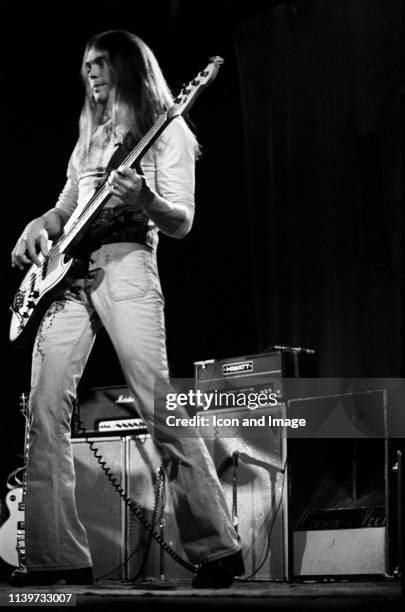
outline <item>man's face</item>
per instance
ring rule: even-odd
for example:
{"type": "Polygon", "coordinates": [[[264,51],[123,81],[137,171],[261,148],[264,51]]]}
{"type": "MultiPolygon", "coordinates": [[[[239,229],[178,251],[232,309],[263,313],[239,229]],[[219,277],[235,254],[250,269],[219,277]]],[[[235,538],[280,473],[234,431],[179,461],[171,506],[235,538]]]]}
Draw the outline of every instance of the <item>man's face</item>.
{"type": "Polygon", "coordinates": [[[85,61],[85,67],[87,74],[87,79],[93,95],[96,102],[102,104],[107,102],[112,86],[112,75],[107,52],[92,47],[88,52],[85,61]]]}

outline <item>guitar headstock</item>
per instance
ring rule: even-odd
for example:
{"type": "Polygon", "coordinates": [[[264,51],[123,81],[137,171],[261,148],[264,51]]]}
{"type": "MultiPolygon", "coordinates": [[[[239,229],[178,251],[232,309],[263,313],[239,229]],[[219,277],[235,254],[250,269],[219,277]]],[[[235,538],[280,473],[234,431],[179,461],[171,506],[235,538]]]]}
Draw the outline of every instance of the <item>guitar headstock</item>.
{"type": "Polygon", "coordinates": [[[173,105],[167,110],[167,117],[171,119],[183,113],[191,107],[197,97],[205,87],[206,87],[216,78],[219,68],[224,62],[223,57],[215,56],[210,58],[209,64],[207,65],[205,69],[200,71],[195,78],[190,81],[187,85],[184,85],[177,97],[175,99],[173,105]]]}

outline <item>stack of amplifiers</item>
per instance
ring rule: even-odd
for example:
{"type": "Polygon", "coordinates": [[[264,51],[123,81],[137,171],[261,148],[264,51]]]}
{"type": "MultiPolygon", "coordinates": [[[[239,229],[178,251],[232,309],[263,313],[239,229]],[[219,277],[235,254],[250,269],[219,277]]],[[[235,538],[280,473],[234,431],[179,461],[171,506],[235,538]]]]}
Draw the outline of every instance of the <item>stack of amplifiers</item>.
{"type": "Polygon", "coordinates": [[[224,492],[230,514],[237,512],[236,521],[246,568],[246,574],[260,580],[286,580],[288,573],[288,489],[285,428],[239,427],[244,419],[269,419],[267,417],[286,418],[286,409],[283,400],[283,378],[293,375],[292,355],[279,350],[271,352],[226,359],[195,362],[195,390],[203,393],[224,392],[238,397],[263,394],[275,396],[276,403],[261,405],[252,411],[247,404],[242,407],[234,406],[230,408],[227,403],[208,411],[223,417],[230,423],[237,423],[220,431],[214,427],[210,434],[205,433],[207,447],[214,461],[224,492]]]}
{"type": "Polygon", "coordinates": [[[76,477],[76,503],[79,516],[86,528],[93,561],[95,578],[111,580],[177,580],[190,578],[190,572],[174,561],[160,546],[139,521],[115,489],[106,473],[107,468],[117,484],[124,489],[129,498],[133,499],[146,519],[150,524],[154,515],[157,519],[155,529],[176,553],[186,560],[186,556],[181,545],[176,522],[170,488],[165,479],[160,501],[156,507],[156,487],[161,458],[136,408],[135,402],[127,386],[110,386],[80,390],[72,421],[72,443],[76,477]],[[105,470],[100,464],[90,446],[91,442],[101,460],[105,462],[105,470]]]}
{"type": "Polygon", "coordinates": [[[147,433],[146,427],[139,415],[132,394],[127,386],[109,386],[105,387],[97,387],[83,390],[78,392],[78,400],[75,406],[72,421],[72,436],[76,438],[91,436],[135,435],[147,433]]]}

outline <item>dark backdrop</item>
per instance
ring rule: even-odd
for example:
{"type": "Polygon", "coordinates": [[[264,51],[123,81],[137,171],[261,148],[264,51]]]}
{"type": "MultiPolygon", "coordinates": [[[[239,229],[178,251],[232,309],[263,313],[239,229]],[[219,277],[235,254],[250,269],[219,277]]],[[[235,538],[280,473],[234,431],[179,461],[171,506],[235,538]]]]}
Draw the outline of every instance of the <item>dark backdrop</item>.
{"type": "MultiPolygon", "coordinates": [[[[18,411],[18,397],[29,388],[29,351],[16,352],[8,343],[9,304],[22,276],[9,268],[9,253],[25,223],[53,205],[64,182],[68,157],[77,137],[77,120],[82,98],[79,68],[84,41],[97,31],[119,27],[139,33],[155,51],[174,91],[206,65],[209,56],[219,54],[226,59],[216,81],[199,98],[190,114],[203,150],[197,169],[197,215],[192,233],[181,242],[162,237],[159,258],[166,303],[169,359],[173,376],[193,376],[193,361],[255,353],[276,342],[317,349],[317,373],[327,376],[396,376],[402,374],[402,219],[400,193],[400,0],[296,3],[252,1],[242,4],[227,0],[158,0],[143,2],[132,0],[71,1],[67,3],[2,2],[2,89],[4,152],[2,187],[3,214],[1,252],[2,417],[1,488],[9,471],[21,463],[23,420],[18,411]]],[[[83,386],[119,385],[124,381],[107,338],[101,333],[83,379],[83,386]]]]}
{"type": "Polygon", "coordinates": [[[245,150],[252,270],[257,345],[262,347],[275,342],[315,348],[318,356],[318,373],[322,376],[400,376],[403,368],[402,307],[402,252],[400,92],[401,3],[360,0],[351,2],[306,2],[286,4],[240,25],[235,33],[244,115],[245,150]]]}

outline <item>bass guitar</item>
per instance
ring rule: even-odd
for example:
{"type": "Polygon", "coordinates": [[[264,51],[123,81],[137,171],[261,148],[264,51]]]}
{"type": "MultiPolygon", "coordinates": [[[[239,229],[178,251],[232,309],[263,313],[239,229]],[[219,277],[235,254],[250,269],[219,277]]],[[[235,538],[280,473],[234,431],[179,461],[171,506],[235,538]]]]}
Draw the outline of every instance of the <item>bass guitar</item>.
{"type": "MultiPolygon", "coordinates": [[[[53,244],[47,256],[40,256],[41,262],[39,266],[32,264],[15,294],[11,307],[12,315],[10,329],[10,341],[17,345],[24,345],[34,334],[48,306],[62,290],[70,285],[76,277],[81,262],[77,255],[77,248],[84,234],[99,211],[111,196],[105,182],[78,207],[68,221],[61,236],[53,244]]],[[[133,168],[137,167],[141,158],[174,118],[181,115],[190,108],[201,91],[214,80],[223,61],[219,56],[210,58],[209,64],[194,79],[184,86],[170,108],[159,116],[156,122],[121,163],[122,166],[133,168]]]]}

